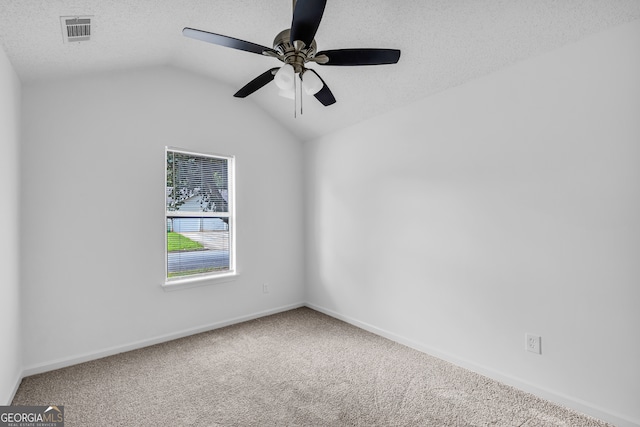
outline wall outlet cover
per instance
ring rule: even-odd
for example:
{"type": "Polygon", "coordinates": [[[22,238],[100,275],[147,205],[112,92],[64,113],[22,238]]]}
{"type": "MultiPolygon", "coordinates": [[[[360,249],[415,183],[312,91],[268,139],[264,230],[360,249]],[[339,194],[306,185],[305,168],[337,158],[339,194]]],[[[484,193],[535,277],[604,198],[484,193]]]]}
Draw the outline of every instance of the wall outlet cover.
{"type": "Polygon", "coordinates": [[[541,337],[537,335],[527,333],[525,334],[526,340],[526,350],[537,354],[541,354],[541,337]]]}

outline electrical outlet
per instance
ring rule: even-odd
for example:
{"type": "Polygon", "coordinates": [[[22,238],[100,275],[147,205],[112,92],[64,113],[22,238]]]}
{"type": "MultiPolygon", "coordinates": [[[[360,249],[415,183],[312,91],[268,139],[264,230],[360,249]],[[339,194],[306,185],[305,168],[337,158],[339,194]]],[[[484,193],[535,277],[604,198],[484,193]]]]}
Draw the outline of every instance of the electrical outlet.
{"type": "Polygon", "coordinates": [[[268,292],[269,294],[269,283],[264,283],[263,286],[263,293],[267,294],[268,292]]]}
{"type": "Polygon", "coordinates": [[[541,337],[533,334],[526,333],[526,350],[533,353],[540,354],[541,354],[541,337]]]}

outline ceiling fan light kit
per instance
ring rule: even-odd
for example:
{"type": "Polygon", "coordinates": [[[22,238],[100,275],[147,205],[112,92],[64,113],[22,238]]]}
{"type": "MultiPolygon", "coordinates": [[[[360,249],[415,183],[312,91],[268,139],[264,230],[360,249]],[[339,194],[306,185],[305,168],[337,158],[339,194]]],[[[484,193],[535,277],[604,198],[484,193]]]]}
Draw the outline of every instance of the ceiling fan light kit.
{"type": "Polygon", "coordinates": [[[275,75],[274,79],[277,86],[282,90],[288,91],[289,89],[293,88],[294,84],[295,74],[293,66],[289,64],[285,64],[279,69],[275,75]]]}
{"type": "Polygon", "coordinates": [[[288,90],[282,90],[282,89],[278,91],[278,95],[284,98],[295,100],[295,91],[294,89],[288,90]]]}
{"type": "Polygon", "coordinates": [[[302,81],[302,86],[305,91],[306,95],[314,95],[320,91],[324,85],[322,81],[314,72],[305,72],[300,74],[300,77],[302,81]]]}
{"type": "Polygon", "coordinates": [[[293,15],[291,28],[283,30],[275,37],[272,48],[227,36],[190,28],[183,28],[184,36],[219,45],[275,58],[284,63],[282,67],[270,69],[254,79],[234,94],[235,97],[243,98],[262,88],[273,80],[279,89],[279,95],[296,100],[296,78],[300,79],[302,88],[306,94],[312,95],[325,106],[334,104],[336,99],[322,78],[313,69],[305,67],[309,63],[315,63],[319,65],[350,66],[392,64],[397,63],[400,57],[400,50],[392,49],[357,48],[317,51],[317,45],[314,39],[326,5],[326,0],[298,0],[293,2],[293,15]]]}

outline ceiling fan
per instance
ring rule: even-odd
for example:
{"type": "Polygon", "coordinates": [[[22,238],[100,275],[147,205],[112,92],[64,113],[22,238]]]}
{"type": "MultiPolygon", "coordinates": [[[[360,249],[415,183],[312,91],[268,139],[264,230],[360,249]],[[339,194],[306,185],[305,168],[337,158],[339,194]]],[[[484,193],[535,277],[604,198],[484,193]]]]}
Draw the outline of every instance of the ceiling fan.
{"type": "Polygon", "coordinates": [[[296,74],[302,82],[302,87],[308,95],[312,95],[325,106],[335,103],[336,99],[322,78],[312,69],[306,67],[307,63],[312,62],[321,65],[350,66],[390,64],[397,63],[400,57],[400,50],[394,49],[359,48],[328,50],[318,52],[314,38],[323,15],[327,0],[293,0],[293,17],[290,29],[283,30],[275,37],[272,48],[227,36],[190,28],[183,28],[184,36],[219,45],[275,58],[283,62],[283,66],[270,69],[254,79],[233,95],[243,99],[274,80],[279,88],[281,95],[295,99],[296,87],[296,74]]]}

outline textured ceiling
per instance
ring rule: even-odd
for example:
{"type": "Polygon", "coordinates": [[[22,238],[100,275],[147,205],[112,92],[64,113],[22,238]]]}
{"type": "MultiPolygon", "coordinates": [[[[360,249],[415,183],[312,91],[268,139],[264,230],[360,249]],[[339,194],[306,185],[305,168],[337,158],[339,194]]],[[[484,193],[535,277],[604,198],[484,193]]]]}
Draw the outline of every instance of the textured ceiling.
{"type": "MultiPolygon", "coordinates": [[[[319,50],[358,47],[398,48],[403,52],[397,65],[358,67],[335,67],[311,65],[321,75],[336,97],[338,103],[325,108],[312,97],[304,96],[304,114],[294,119],[292,101],[277,96],[275,84],[271,84],[245,99],[233,99],[240,103],[255,102],[302,140],[308,140],[512,64],[614,26],[640,18],[640,0],[423,0],[417,1],[371,0],[328,1],[316,38],[319,50]]],[[[153,65],[171,65],[209,76],[228,85],[228,96],[262,72],[282,64],[275,59],[222,47],[183,37],[180,30],[186,26],[227,35],[270,47],[277,32],[290,26],[292,5],[290,0],[253,1],[245,0],[0,0],[0,41],[23,82],[95,72],[153,65]],[[93,15],[92,41],[84,43],[63,44],[59,16],[93,15]]]]}

